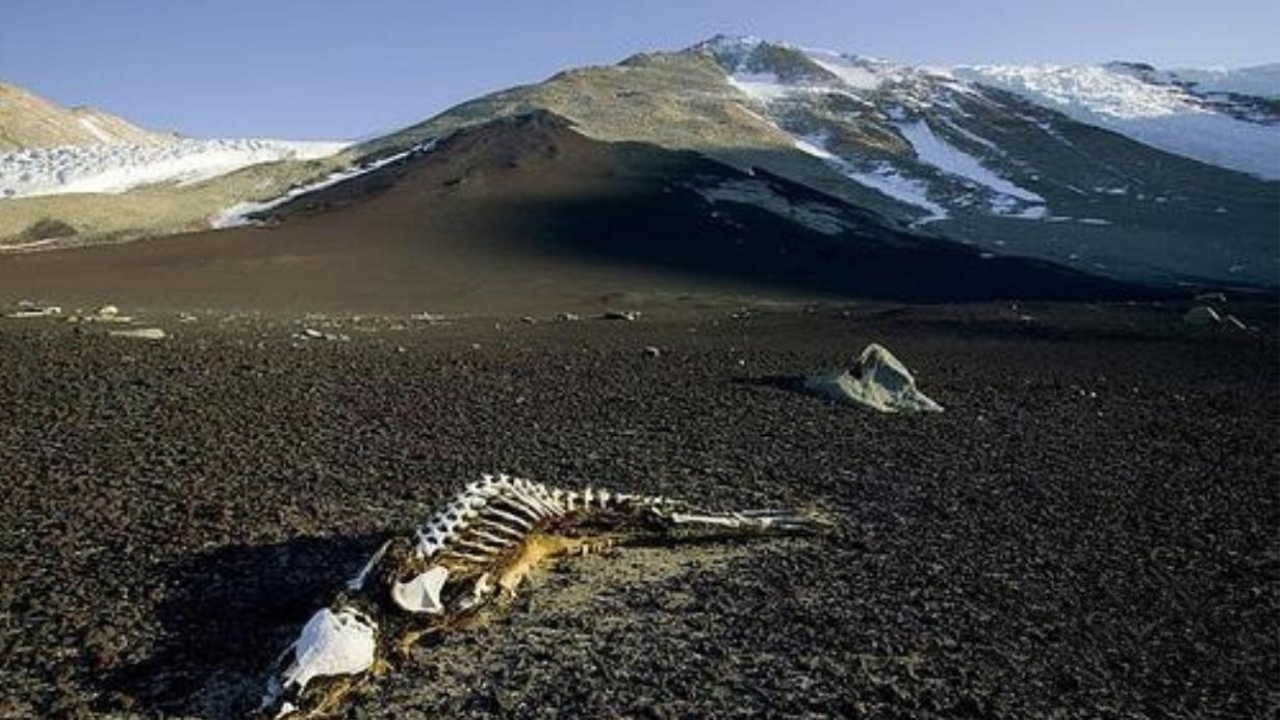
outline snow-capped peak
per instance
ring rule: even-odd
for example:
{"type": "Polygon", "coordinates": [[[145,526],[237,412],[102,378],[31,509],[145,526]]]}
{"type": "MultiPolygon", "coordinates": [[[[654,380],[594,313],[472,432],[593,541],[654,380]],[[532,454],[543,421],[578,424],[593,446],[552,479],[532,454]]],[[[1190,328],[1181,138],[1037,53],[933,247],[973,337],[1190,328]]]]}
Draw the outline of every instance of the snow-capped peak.
{"type": "Polygon", "coordinates": [[[1079,121],[1111,130],[1153,147],[1211,164],[1250,173],[1268,179],[1280,179],[1280,121],[1260,98],[1256,104],[1198,94],[1175,73],[1162,73],[1149,66],[1130,63],[1114,63],[1100,66],[1026,66],[1004,65],[961,66],[952,69],[953,76],[973,83],[1007,90],[1079,121]]]}
{"type": "Polygon", "coordinates": [[[1280,99],[1280,63],[1276,63],[1233,69],[1220,68],[1208,69],[1176,69],[1163,71],[1141,63],[1114,62],[1106,65],[1109,69],[1135,74],[1150,82],[1177,85],[1191,93],[1201,96],[1218,94],[1249,96],[1266,99],[1280,99]]]}
{"type": "Polygon", "coordinates": [[[1007,91],[1084,123],[1107,129],[1161,150],[1268,179],[1280,179],[1280,116],[1271,97],[1280,97],[1280,64],[1227,72],[1163,71],[1136,62],[1086,66],[1042,65],[980,65],[943,68],[915,67],[856,55],[769,42],[752,37],[717,36],[694,48],[711,54],[723,68],[730,84],[759,103],[806,102],[806,97],[842,95],[890,117],[906,108],[913,114],[929,113],[952,106],[958,93],[981,93],[983,87],[1007,91]],[[1245,88],[1256,94],[1240,95],[1245,88]]]}
{"type": "Polygon", "coordinates": [[[1202,111],[1186,102],[1184,93],[1174,87],[1151,84],[1131,75],[1103,66],[1074,67],[1054,65],[979,65],[953,68],[955,76],[983,84],[992,85],[1047,102],[1050,106],[1067,111],[1076,110],[1094,115],[1125,120],[1161,117],[1202,111]]]}
{"type": "Polygon", "coordinates": [[[694,45],[691,50],[708,52],[720,57],[728,58],[737,55],[745,55],[766,42],[760,38],[749,35],[718,34],[694,45]]]}

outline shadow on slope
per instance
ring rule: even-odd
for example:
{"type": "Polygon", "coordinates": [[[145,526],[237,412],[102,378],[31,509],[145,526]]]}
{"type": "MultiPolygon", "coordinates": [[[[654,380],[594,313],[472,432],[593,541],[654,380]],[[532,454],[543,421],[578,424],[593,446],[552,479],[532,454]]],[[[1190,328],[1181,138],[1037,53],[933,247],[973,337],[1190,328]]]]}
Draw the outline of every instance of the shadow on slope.
{"type": "Polygon", "coordinates": [[[432,198],[448,223],[467,219],[457,234],[506,238],[515,250],[554,254],[614,267],[639,269],[732,287],[823,295],[916,301],[971,300],[1010,297],[1065,299],[1133,296],[1142,290],[1043,261],[990,257],[968,246],[911,232],[882,216],[762,170],[743,172],[693,152],[672,151],[641,143],[600,143],[575,133],[567,120],[544,111],[468,129],[445,139],[416,166],[411,163],[313,195],[274,216],[278,219],[337,210],[362,201],[378,202],[400,184],[432,198]]]}

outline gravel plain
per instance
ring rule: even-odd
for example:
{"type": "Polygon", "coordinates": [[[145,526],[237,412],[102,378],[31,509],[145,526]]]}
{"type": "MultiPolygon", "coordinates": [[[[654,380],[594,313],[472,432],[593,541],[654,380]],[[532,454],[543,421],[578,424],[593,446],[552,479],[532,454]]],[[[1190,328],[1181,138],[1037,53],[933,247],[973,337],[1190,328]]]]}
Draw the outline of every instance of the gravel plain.
{"type": "Polygon", "coordinates": [[[616,550],[548,568],[508,611],[415,656],[346,710],[354,718],[621,717],[1262,717],[1275,714],[1280,694],[1279,348],[1273,305],[1237,308],[1254,331],[1186,328],[1179,319],[1185,305],[985,304],[968,305],[658,306],[634,321],[474,318],[429,323],[404,318],[148,317],[170,337],[147,342],[51,319],[0,322],[0,717],[235,717],[255,700],[263,670],[310,613],[388,532],[403,531],[480,472],[504,471],[563,486],[592,485],[692,499],[716,507],[793,506],[821,511],[838,522],[825,536],[616,550]],[[791,392],[796,375],[846,364],[873,340],[890,347],[946,412],[927,416],[880,415],[791,392]],[[310,326],[334,338],[299,335],[310,326]]]}

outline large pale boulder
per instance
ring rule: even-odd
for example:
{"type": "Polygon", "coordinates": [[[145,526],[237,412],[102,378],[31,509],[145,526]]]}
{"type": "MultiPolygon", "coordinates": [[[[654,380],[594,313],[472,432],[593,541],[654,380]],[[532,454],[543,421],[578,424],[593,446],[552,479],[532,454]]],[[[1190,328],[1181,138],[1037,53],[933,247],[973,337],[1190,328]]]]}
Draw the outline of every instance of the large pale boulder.
{"type": "Polygon", "coordinates": [[[804,387],[811,392],[841,402],[859,404],[883,412],[940,412],[944,408],[918,390],[914,378],[907,368],[883,346],[873,343],[865,348],[852,368],[813,375],[805,378],[804,387]]]}
{"type": "Polygon", "coordinates": [[[1221,316],[1211,307],[1202,305],[1194,307],[1187,312],[1183,317],[1183,322],[1188,325],[1195,326],[1208,326],[1217,325],[1222,322],[1221,316]]]}

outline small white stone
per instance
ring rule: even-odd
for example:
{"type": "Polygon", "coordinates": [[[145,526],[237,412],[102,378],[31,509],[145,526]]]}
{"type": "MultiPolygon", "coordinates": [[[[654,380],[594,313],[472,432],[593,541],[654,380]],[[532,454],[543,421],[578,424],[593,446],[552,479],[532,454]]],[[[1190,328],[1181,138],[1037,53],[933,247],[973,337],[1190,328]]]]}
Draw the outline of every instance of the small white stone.
{"type": "Polygon", "coordinates": [[[116,337],[150,340],[163,340],[168,336],[163,329],[151,327],[152,328],[140,328],[124,330],[114,330],[109,333],[111,336],[116,337]]]}
{"type": "Polygon", "coordinates": [[[58,306],[52,306],[40,307],[29,304],[20,304],[17,311],[9,314],[8,318],[18,319],[41,318],[61,315],[62,308],[58,306]]]}

